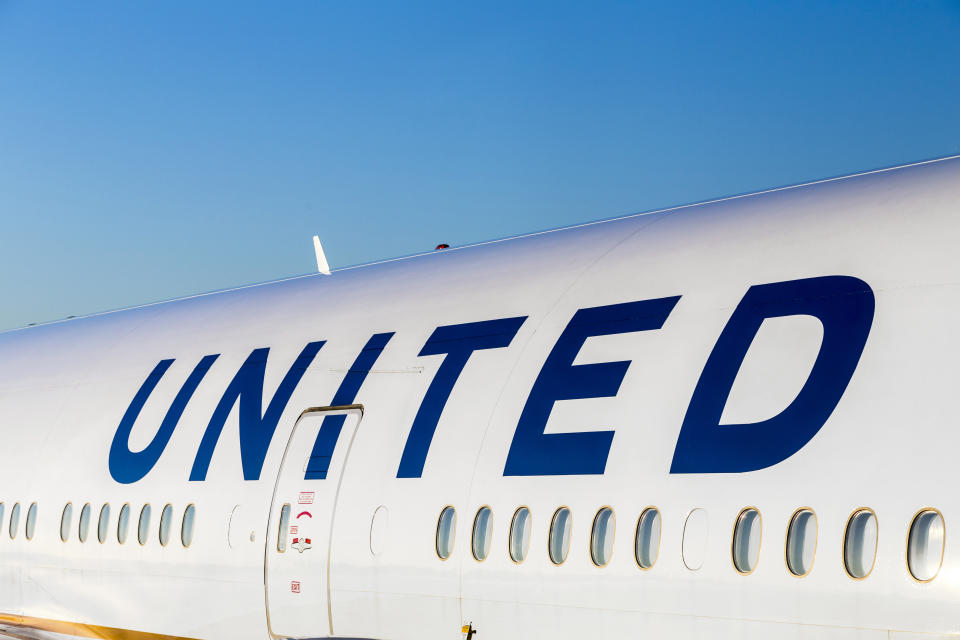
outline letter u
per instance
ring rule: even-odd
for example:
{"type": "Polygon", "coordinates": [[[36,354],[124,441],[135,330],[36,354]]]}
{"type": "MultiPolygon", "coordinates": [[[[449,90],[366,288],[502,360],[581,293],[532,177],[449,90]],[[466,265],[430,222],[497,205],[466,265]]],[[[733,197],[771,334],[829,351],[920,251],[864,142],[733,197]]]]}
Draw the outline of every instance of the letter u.
{"type": "Polygon", "coordinates": [[[138,481],[147,475],[154,466],[165,449],[180,419],[187,404],[205,375],[219,355],[206,355],[193,370],[171,404],[157,432],[151,442],[140,452],[132,452],[129,448],[129,438],[134,425],[146,402],[166,372],[173,363],[174,359],[161,360],[155,367],[137,392],[121,420],[114,437],[109,454],[109,469],[112,477],[119,483],[130,484],[138,481]]]}

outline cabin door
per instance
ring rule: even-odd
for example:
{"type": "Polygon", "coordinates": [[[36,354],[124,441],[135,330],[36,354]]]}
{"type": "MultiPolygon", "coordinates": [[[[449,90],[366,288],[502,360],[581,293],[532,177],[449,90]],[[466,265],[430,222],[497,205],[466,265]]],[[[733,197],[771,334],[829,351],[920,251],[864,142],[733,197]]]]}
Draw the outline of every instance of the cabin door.
{"type": "Polygon", "coordinates": [[[269,631],[274,638],[321,638],[333,635],[329,591],[330,538],[341,479],[354,437],[364,412],[361,405],[309,409],[301,415],[289,438],[276,481],[269,516],[265,558],[265,596],[269,631]],[[314,444],[335,442],[331,456],[322,446],[320,452],[314,452],[314,444]]]}

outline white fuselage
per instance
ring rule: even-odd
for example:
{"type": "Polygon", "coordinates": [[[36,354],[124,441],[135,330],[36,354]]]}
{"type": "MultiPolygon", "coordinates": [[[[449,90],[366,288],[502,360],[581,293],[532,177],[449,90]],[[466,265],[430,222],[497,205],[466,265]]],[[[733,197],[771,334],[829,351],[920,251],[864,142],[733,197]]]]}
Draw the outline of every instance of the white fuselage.
{"type": "Polygon", "coordinates": [[[0,631],[21,637],[192,638],[346,637],[421,640],[467,638],[482,640],[517,638],[928,638],[960,634],[960,571],[956,360],[960,350],[960,159],[947,160],[642,215],[13,331],[0,334],[0,631]],[[929,580],[908,565],[908,535],[916,513],[936,510],[945,525],[945,544],[924,550],[936,576],[929,580]],[[812,567],[800,578],[788,568],[787,535],[792,516],[804,507],[815,514],[812,567]],[[875,561],[868,568],[852,567],[849,517],[868,509],[876,529],[875,561]],[[635,552],[638,517],[651,506],[661,514],[652,567],[635,552]],[[734,563],[734,525],[747,507],[759,514],[746,549],[748,569],[734,563]],[[519,563],[508,549],[512,518],[520,506],[530,510],[528,549],[519,563]],[[555,512],[569,508],[568,548],[562,562],[551,560],[548,538],[555,512]],[[438,555],[438,518],[448,505],[457,511],[450,557],[438,555]],[[489,545],[473,545],[475,514],[490,508],[489,545]],[[591,553],[595,514],[611,507],[601,548],[591,553]],[[740,366],[726,367],[724,340],[750,348],[740,366]],[[187,505],[195,514],[189,547],[180,538],[187,505]],[[118,542],[118,516],[129,505],[128,538],[118,542]],[[735,331],[740,314],[763,321],[759,329],[735,331]],[[137,531],[143,505],[152,506],[143,545],[137,531]],[[168,540],[160,544],[161,515],[169,503],[168,540]],[[97,530],[103,505],[110,505],[102,544],[97,530]],[[26,539],[27,513],[36,502],[33,537],[26,539]],[[90,503],[87,538],[81,543],[81,514],[90,503]],[[60,540],[66,504],[73,510],[60,540]],[[747,291],[774,301],[754,304],[747,291]]]}

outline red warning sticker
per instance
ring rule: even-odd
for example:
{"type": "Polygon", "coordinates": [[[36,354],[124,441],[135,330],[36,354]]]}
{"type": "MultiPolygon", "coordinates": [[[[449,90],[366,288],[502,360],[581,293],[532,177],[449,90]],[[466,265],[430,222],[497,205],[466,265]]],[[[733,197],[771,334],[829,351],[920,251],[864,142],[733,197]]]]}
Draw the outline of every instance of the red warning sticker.
{"type": "Polygon", "coordinates": [[[308,492],[299,492],[298,504],[313,504],[314,502],[315,492],[312,491],[308,492]]]}
{"type": "Polygon", "coordinates": [[[291,592],[294,593],[300,593],[301,591],[301,585],[300,581],[291,581],[291,592]]]}
{"type": "Polygon", "coordinates": [[[295,525],[291,525],[290,528],[289,534],[294,536],[298,534],[298,526],[295,525]]]}

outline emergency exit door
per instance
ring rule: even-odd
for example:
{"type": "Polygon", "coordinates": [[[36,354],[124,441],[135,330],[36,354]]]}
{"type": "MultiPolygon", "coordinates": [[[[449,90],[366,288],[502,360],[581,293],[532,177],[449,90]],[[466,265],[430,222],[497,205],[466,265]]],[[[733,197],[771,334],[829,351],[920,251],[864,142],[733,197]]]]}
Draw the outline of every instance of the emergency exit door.
{"type": "Polygon", "coordinates": [[[289,438],[275,485],[269,517],[265,559],[265,596],[269,632],[276,638],[320,638],[333,635],[329,590],[330,558],[330,540],[340,482],[363,411],[361,405],[309,409],[301,414],[289,438]],[[314,449],[317,442],[332,443],[332,451],[314,449]]]}

